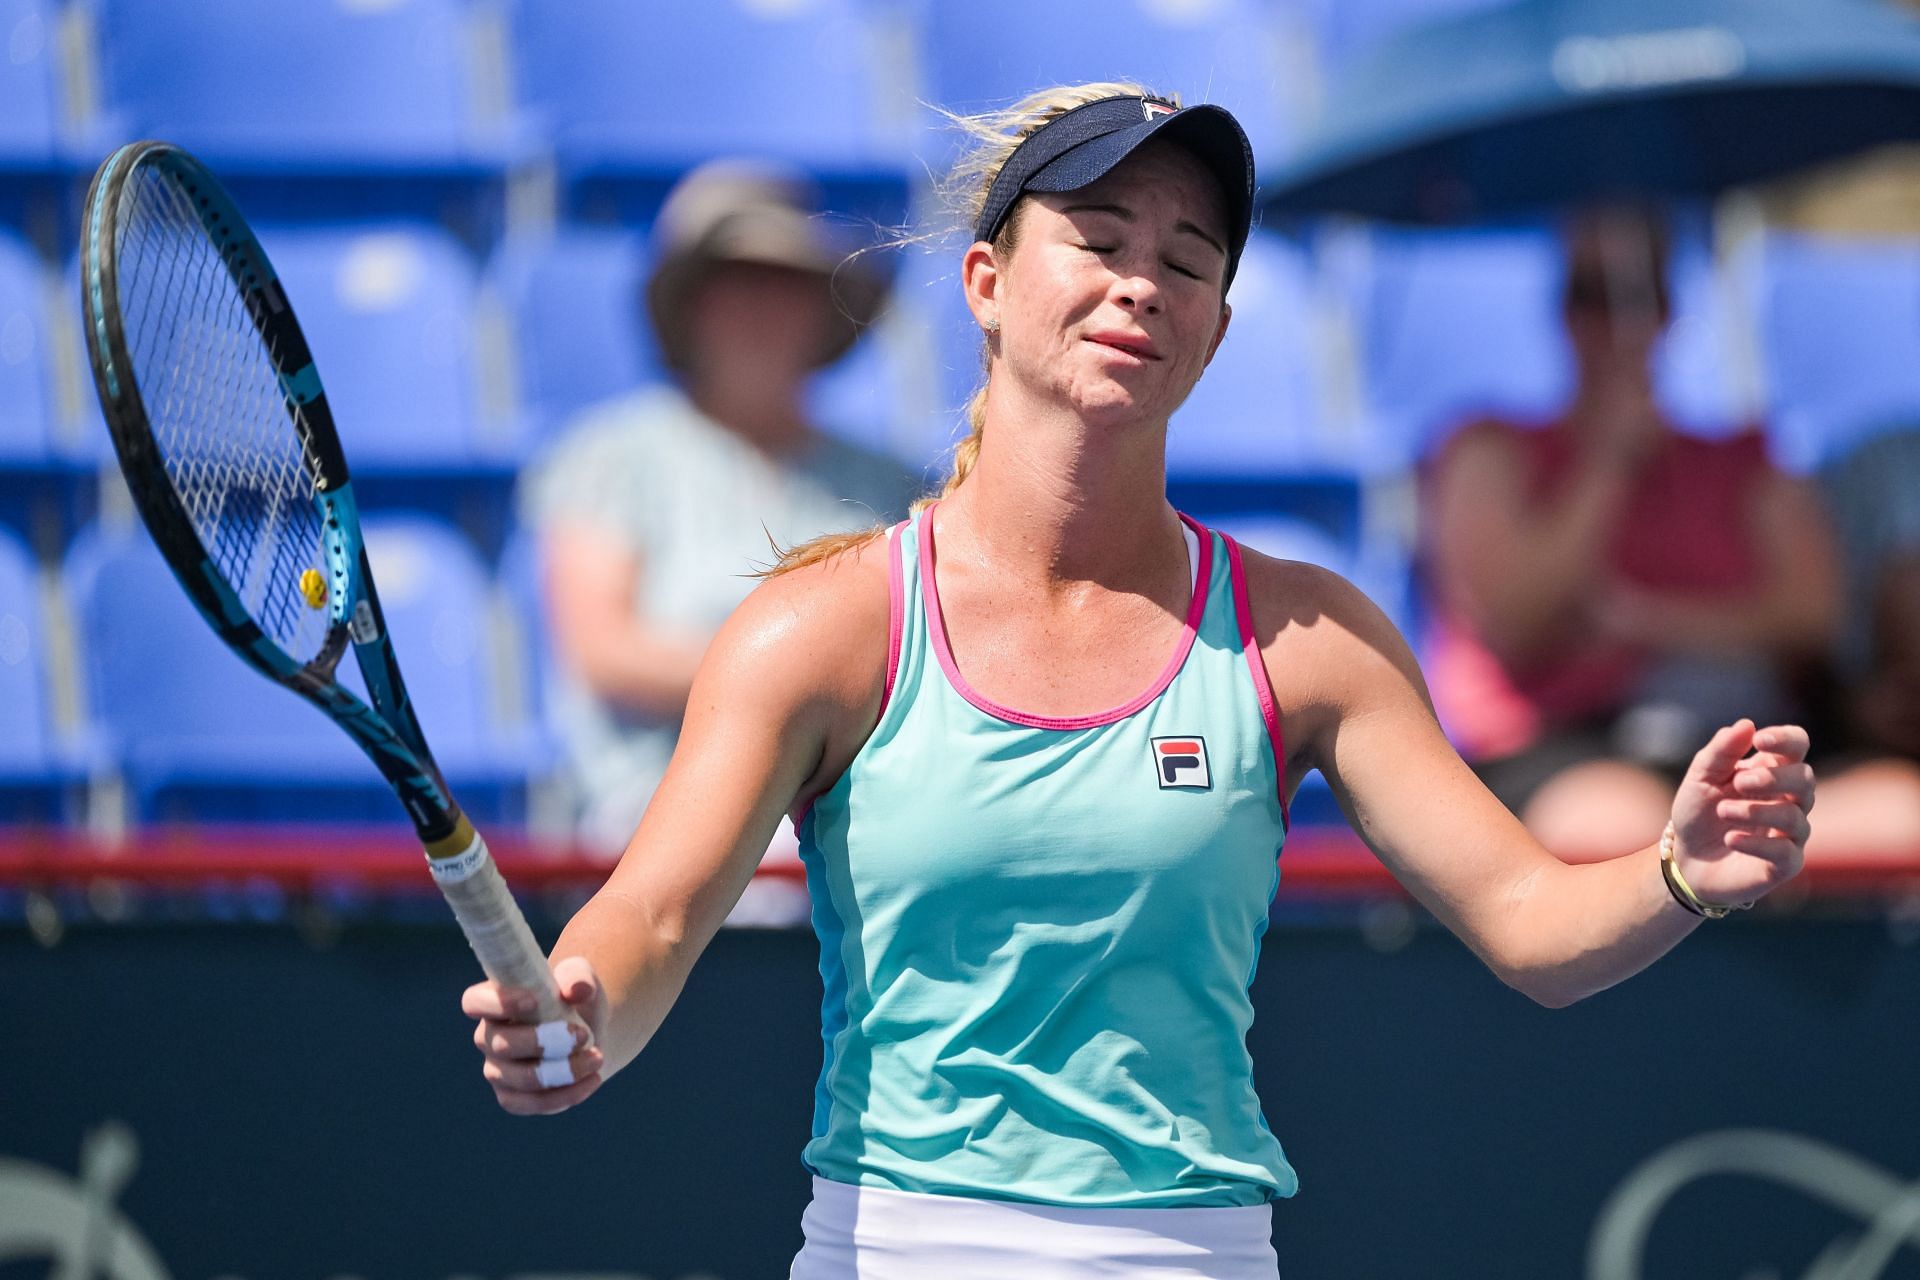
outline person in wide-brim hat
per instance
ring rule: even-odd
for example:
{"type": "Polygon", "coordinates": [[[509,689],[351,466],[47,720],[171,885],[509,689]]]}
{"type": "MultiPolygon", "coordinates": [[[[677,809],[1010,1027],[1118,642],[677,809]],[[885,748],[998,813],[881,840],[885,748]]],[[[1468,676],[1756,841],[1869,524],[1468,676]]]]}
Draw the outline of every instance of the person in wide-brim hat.
{"type": "Polygon", "coordinates": [[[719,161],[691,172],[669,194],[654,225],[656,264],[644,290],[647,308],[664,361],[672,370],[684,372],[695,358],[687,320],[699,289],[719,271],[731,266],[758,266],[817,277],[828,301],[815,368],[839,360],[878,315],[888,294],[885,278],[865,256],[852,250],[819,213],[815,190],[803,178],[768,167],[739,161],[719,161]]]}
{"type": "Polygon", "coordinates": [[[843,355],[880,310],[885,291],[872,254],[853,254],[814,204],[805,178],[730,159],[696,169],[670,193],[655,222],[652,273],[634,288],[650,317],[668,380],[651,379],[586,408],[527,473],[521,487],[522,519],[537,534],[545,608],[558,661],[550,705],[564,756],[575,833],[584,848],[612,857],[625,846],[670,758],[699,664],[711,637],[746,595],[772,538],[782,546],[856,526],[874,513],[903,514],[920,480],[897,460],[816,424],[810,393],[817,370],[843,355]]]}

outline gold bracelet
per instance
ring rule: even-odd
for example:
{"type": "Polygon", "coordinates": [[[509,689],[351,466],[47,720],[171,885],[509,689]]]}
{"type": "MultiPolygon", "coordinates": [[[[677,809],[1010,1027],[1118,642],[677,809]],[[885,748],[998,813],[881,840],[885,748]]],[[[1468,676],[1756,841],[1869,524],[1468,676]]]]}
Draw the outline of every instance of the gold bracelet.
{"type": "Polygon", "coordinates": [[[1722,919],[1734,911],[1747,909],[1752,904],[1714,904],[1703,901],[1687,882],[1678,865],[1676,849],[1677,833],[1674,825],[1670,820],[1661,836],[1660,851],[1663,877],[1669,890],[1682,907],[1694,914],[1709,919],[1722,919]]]}

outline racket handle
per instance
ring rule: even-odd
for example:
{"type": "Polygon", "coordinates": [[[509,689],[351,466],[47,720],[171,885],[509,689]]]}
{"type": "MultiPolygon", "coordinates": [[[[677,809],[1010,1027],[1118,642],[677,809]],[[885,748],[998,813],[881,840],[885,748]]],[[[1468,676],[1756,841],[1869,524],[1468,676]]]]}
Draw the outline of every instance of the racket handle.
{"type": "Polygon", "coordinates": [[[560,999],[548,962],[479,833],[462,816],[455,836],[471,835],[461,851],[441,858],[429,851],[429,867],[487,977],[504,986],[534,990],[539,998],[538,1021],[585,1026],[577,1014],[560,999]]]}

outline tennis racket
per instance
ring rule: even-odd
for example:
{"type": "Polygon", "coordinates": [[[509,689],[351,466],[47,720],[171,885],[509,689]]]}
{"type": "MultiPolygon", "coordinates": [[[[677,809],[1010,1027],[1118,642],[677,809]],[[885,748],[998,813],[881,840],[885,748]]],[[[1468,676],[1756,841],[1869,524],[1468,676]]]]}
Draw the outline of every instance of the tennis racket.
{"type": "MultiPolygon", "coordinates": [[[[310,350],[270,262],[231,199],[203,165],[177,146],[148,140],[120,147],[102,163],[88,192],[82,231],[84,321],[95,387],[134,503],[176,578],[212,629],[247,664],[318,706],[358,744],[396,792],[426,850],[430,869],[487,975],[499,983],[542,992],[541,1023],[578,1022],[558,997],[545,958],[478,833],[456,805],[431,755],[405,688],[370,572],[344,455],[310,350]],[[364,702],[337,680],[340,661],[351,645],[369,698],[364,702]]],[[[547,1056],[565,1057],[556,1039],[547,1056]]]]}

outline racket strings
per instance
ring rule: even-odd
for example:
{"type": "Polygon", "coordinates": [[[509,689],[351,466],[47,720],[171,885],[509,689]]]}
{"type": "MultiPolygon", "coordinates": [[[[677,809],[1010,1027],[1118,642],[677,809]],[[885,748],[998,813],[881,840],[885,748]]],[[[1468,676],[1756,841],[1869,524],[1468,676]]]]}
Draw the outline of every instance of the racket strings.
{"type": "Polygon", "coordinates": [[[249,314],[247,301],[184,189],[167,174],[148,168],[132,174],[123,192],[117,225],[120,301],[128,351],[165,470],[209,557],[263,632],[294,659],[307,662],[322,649],[328,629],[328,611],[312,607],[302,590],[301,576],[310,568],[325,573],[320,512],[306,445],[308,431],[303,412],[286,399],[265,339],[249,314]]]}

